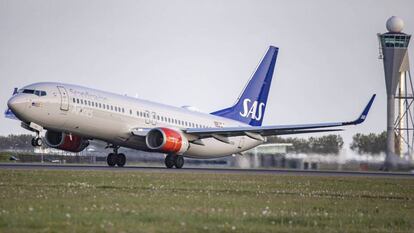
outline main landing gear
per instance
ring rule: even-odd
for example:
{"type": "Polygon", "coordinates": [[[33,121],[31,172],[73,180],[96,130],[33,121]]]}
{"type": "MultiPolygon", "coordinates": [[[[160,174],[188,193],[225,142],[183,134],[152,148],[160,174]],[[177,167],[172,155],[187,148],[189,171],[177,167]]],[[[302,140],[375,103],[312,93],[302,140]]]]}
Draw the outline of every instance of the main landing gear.
{"type": "Polygon", "coordinates": [[[113,167],[116,165],[119,167],[123,167],[126,163],[126,158],[125,154],[121,153],[118,153],[119,146],[114,146],[113,149],[114,153],[109,153],[107,157],[107,162],[108,166],[113,167]]]}
{"type": "Polygon", "coordinates": [[[165,164],[167,168],[172,168],[174,166],[178,169],[183,167],[184,163],[184,157],[182,155],[168,154],[165,158],[165,164]]]}

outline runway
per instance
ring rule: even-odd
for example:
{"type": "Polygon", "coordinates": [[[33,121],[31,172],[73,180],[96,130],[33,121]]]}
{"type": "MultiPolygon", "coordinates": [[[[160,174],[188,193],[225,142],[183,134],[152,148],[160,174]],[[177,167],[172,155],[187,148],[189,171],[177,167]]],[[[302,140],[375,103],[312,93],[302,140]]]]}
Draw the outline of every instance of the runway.
{"type": "Polygon", "coordinates": [[[91,171],[99,171],[130,172],[134,171],[141,172],[172,173],[201,173],[224,174],[256,174],[279,175],[290,175],[313,176],[343,176],[366,177],[379,177],[402,178],[414,178],[414,173],[404,172],[376,172],[368,171],[370,172],[358,171],[333,171],[311,170],[276,169],[249,169],[227,168],[200,168],[190,167],[179,169],[168,169],[164,167],[129,166],[126,166],[122,168],[114,167],[109,167],[105,165],[88,165],[56,164],[26,163],[0,163],[0,169],[5,170],[9,169],[10,170],[16,169],[21,170],[68,170],[91,171]]]}

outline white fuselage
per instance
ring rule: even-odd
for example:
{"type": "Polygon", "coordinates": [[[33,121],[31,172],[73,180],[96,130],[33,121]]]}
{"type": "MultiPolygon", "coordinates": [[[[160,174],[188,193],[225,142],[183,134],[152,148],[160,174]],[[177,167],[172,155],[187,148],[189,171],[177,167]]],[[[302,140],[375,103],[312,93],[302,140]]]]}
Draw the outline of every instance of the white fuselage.
{"type": "MultiPolygon", "coordinates": [[[[112,144],[139,150],[152,151],[146,146],[145,137],[137,137],[131,133],[133,129],[150,129],[160,127],[167,127],[172,129],[183,130],[187,128],[207,128],[249,126],[237,121],[204,113],[193,111],[183,108],[174,107],[139,99],[74,85],[59,83],[36,83],[22,88],[45,91],[47,95],[41,96],[23,93],[19,93],[13,98],[21,98],[21,108],[16,115],[22,121],[28,123],[32,122],[45,128],[81,136],[90,139],[98,139],[112,144]]],[[[202,139],[202,145],[191,143],[187,151],[183,155],[188,157],[199,158],[212,158],[225,156],[241,152],[252,148],[263,143],[246,136],[229,137],[229,142],[223,142],[211,137],[202,139]]],[[[192,135],[186,135],[191,139],[192,135]]]]}

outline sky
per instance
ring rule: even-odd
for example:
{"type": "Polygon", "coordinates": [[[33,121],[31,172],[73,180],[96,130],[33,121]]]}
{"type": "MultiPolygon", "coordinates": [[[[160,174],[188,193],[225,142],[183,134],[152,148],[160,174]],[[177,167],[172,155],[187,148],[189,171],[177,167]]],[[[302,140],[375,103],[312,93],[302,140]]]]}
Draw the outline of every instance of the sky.
{"type": "MultiPolygon", "coordinates": [[[[386,32],[385,22],[392,15],[400,16],[405,22],[404,32],[410,34],[414,32],[414,0],[381,1],[377,0],[343,1],[320,0],[264,1],[252,0],[166,1],[50,0],[27,1],[13,0],[0,0],[0,108],[6,109],[6,104],[14,88],[42,81],[53,81],[76,84],[178,106],[191,105],[205,112],[210,112],[227,107],[233,104],[270,44],[280,48],[263,124],[270,125],[313,123],[352,120],[358,116],[372,95],[376,92],[377,98],[365,123],[355,127],[350,127],[340,133],[348,143],[355,133],[378,133],[386,129],[386,94],[382,60],[378,59],[378,42],[376,34],[386,32]]],[[[17,121],[0,117],[0,135],[27,133],[17,121]]],[[[409,49],[411,62],[414,53],[412,44],[409,49]]]]}

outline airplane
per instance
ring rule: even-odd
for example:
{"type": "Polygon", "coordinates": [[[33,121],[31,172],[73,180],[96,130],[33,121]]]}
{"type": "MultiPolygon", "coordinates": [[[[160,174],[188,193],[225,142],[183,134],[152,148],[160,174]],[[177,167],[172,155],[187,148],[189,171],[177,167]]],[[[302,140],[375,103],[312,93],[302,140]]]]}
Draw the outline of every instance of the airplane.
{"type": "Polygon", "coordinates": [[[100,140],[105,142],[114,152],[107,155],[107,164],[111,167],[115,166],[122,167],[126,164],[126,155],[117,151],[121,147],[152,152],[160,152],[166,154],[164,163],[167,168],[182,168],[184,164],[184,157],[203,159],[215,158],[238,154],[264,143],[267,136],[324,132],[341,131],[343,126],[356,125],[363,123],[375,98],[375,93],[371,98],[359,117],[354,121],[326,123],[291,125],[276,125],[262,126],[264,115],[279,48],[270,46],[239,97],[233,106],[210,113],[203,113],[190,108],[180,108],[76,85],[54,82],[42,82],[31,84],[14,91],[13,96],[9,99],[7,104],[9,109],[5,113],[6,117],[19,119],[23,128],[35,132],[36,136],[32,139],[32,145],[36,147],[45,144],[50,147],[72,152],[80,152],[88,146],[90,140],[100,140]],[[44,132],[44,136],[39,136],[44,132]]]}

